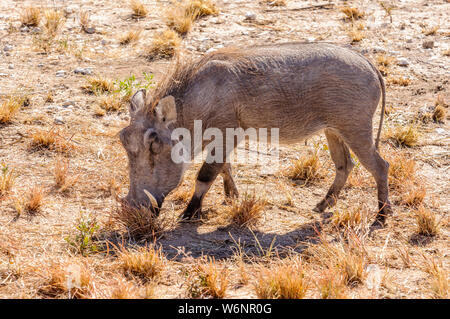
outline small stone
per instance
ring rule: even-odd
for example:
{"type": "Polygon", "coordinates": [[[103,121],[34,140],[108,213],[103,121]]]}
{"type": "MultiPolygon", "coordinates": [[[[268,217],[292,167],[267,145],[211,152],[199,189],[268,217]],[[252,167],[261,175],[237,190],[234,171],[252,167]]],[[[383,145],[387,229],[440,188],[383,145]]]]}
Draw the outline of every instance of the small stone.
{"type": "Polygon", "coordinates": [[[66,101],[61,105],[65,108],[68,108],[70,106],[75,106],[75,102],[73,101],[66,101]]]}
{"type": "Polygon", "coordinates": [[[434,48],[434,41],[432,40],[427,40],[422,43],[422,47],[426,49],[430,49],[434,48]]]}
{"type": "Polygon", "coordinates": [[[36,66],[40,68],[44,67],[44,64],[42,63],[40,63],[36,66]]]}
{"type": "Polygon", "coordinates": [[[379,46],[374,46],[372,49],[374,53],[385,53],[386,51],[385,49],[379,46]]]}
{"type": "Polygon", "coordinates": [[[0,77],[8,77],[9,75],[5,73],[0,73],[0,77]]]}
{"type": "Polygon", "coordinates": [[[80,68],[76,68],[74,71],[75,74],[90,75],[93,73],[92,68],[82,68],[78,67],[80,68]]]}
{"type": "Polygon", "coordinates": [[[87,27],[89,28],[84,28],[84,31],[88,34],[94,34],[96,31],[97,30],[93,27],[87,27]]]}
{"type": "Polygon", "coordinates": [[[12,46],[7,44],[7,45],[4,46],[3,51],[7,52],[12,50],[14,48],[12,46]]]}
{"type": "Polygon", "coordinates": [[[61,125],[64,124],[64,121],[62,117],[55,117],[54,119],[54,123],[57,125],[61,125]]]}
{"type": "Polygon", "coordinates": [[[13,64],[9,64],[8,67],[8,69],[14,69],[14,65],[13,64]]]}
{"type": "Polygon", "coordinates": [[[397,65],[404,67],[407,67],[409,65],[409,61],[405,58],[399,58],[397,61],[397,65]]]}
{"type": "Polygon", "coordinates": [[[34,27],[31,31],[32,34],[37,34],[42,32],[41,28],[37,27],[34,27]]]}
{"type": "Polygon", "coordinates": [[[250,21],[256,20],[256,14],[252,12],[247,12],[245,15],[245,20],[250,21]]]}
{"type": "Polygon", "coordinates": [[[62,70],[60,70],[56,72],[56,76],[58,77],[62,77],[66,75],[66,71],[62,70]]]}
{"type": "Polygon", "coordinates": [[[24,26],[20,28],[20,32],[24,33],[29,32],[29,28],[26,26],[24,26]]]}

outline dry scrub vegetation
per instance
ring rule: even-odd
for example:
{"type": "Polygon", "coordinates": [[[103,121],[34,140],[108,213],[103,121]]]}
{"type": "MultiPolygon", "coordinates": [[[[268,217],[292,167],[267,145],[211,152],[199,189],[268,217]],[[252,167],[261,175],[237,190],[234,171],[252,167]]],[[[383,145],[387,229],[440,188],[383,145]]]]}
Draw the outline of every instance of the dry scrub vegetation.
{"type": "MultiPolygon", "coordinates": [[[[449,298],[449,175],[450,160],[448,116],[449,99],[448,70],[450,49],[448,19],[450,3],[442,0],[370,1],[332,1],[326,2],[291,0],[230,1],[197,0],[165,1],[144,0],[116,1],[24,1],[2,0],[0,8],[0,298],[412,298],[449,298]],[[352,153],[355,165],[335,207],[320,215],[312,211],[333,182],[335,169],[323,133],[300,144],[280,147],[281,166],[264,172],[251,163],[233,165],[233,174],[241,197],[224,199],[223,180],[219,177],[204,200],[204,212],[197,221],[180,222],[178,217],[191,197],[199,164],[188,169],[180,186],[168,195],[158,215],[146,208],[133,209],[121,202],[129,187],[126,153],[119,141],[118,132],[128,124],[128,99],[137,89],[152,91],[169,69],[177,53],[195,58],[223,47],[279,43],[289,41],[328,41],[355,48],[378,66],[386,82],[387,104],[379,152],[389,163],[389,189],[394,211],[385,228],[371,228],[377,205],[375,180],[352,153]]],[[[374,117],[374,137],[377,131],[380,109],[374,117]]]]}

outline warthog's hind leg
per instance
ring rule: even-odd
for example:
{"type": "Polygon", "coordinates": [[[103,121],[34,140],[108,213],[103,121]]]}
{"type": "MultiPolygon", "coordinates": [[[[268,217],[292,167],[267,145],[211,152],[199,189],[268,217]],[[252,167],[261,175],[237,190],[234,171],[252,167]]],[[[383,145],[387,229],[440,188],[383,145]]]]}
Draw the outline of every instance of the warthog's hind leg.
{"type": "Polygon", "coordinates": [[[223,178],[224,186],[224,190],[226,198],[229,198],[238,197],[239,195],[237,188],[233,179],[231,170],[231,166],[229,163],[225,163],[222,170],[221,174],[223,178]]]}
{"type": "Polygon", "coordinates": [[[319,202],[313,210],[317,212],[322,212],[326,209],[335,205],[337,198],[347,179],[354,165],[348,148],[339,136],[338,136],[332,131],[326,128],[325,133],[327,139],[331,157],[335,165],[336,171],[335,178],[333,183],[329,189],[324,199],[320,203],[319,202]]]}
{"type": "Polygon", "coordinates": [[[190,219],[194,216],[201,212],[202,201],[204,197],[218,175],[222,172],[224,163],[209,163],[204,162],[197,176],[194,194],[191,199],[181,216],[182,219],[190,219]]]}

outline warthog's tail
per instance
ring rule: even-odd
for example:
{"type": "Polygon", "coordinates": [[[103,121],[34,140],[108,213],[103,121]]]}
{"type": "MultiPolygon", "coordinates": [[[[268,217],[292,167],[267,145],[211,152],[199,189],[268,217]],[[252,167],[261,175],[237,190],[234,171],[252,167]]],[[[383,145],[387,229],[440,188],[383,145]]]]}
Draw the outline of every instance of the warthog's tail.
{"type": "Polygon", "coordinates": [[[378,150],[382,127],[384,118],[385,110],[386,90],[384,80],[381,73],[380,72],[375,66],[373,66],[377,73],[379,79],[382,92],[382,105],[380,119],[378,131],[376,139],[375,144],[376,149],[378,150]]]}

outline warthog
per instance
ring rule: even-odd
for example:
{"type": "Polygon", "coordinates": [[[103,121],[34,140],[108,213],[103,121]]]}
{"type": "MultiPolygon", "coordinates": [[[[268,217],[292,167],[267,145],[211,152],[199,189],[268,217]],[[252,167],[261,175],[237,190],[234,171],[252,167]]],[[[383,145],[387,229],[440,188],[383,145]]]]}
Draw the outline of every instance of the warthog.
{"type": "MultiPolygon", "coordinates": [[[[385,105],[385,87],[383,79],[379,72],[366,58],[350,49],[326,43],[286,43],[245,48],[226,48],[206,55],[194,62],[178,62],[172,71],[159,84],[151,95],[142,90],[135,93],[130,102],[130,124],[120,132],[120,139],[128,154],[130,186],[126,201],[131,205],[152,207],[158,211],[166,195],[180,183],[186,164],[176,164],[171,157],[171,151],[176,142],[171,137],[173,129],[181,127],[193,131],[194,120],[202,120],[204,130],[208,127],[218,128],[225,134],[227,128],[279,128],[279,141],[283,144],[296,143],[324,129],[336,173],[334,181],[323,200],[315,206],[315,211],[322,212],[336,203],[336,199],[354,165],[349,149],[353,151],[367,170],[373,175],[377,184],[379,208],[376,221],[383,223],[391,208],[388,197],[388,164],[377,152],[385,105]],[[371,123],[381,96],[382,98],[381,118],[377,138],[374,144],[371,123]]],[[[194,193],[181,217],[189,219],[201,210],[202,200],[217,176],[221,174],[224,179],[225,196],[237,196],[237,189],[233,180],[229,163],[210,162],[205,162],[198,173],[194,193]]]]}

